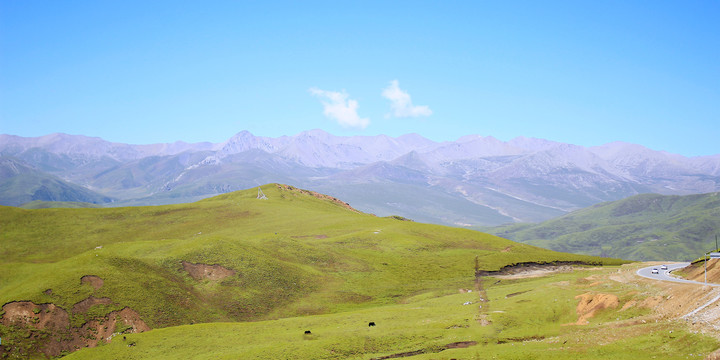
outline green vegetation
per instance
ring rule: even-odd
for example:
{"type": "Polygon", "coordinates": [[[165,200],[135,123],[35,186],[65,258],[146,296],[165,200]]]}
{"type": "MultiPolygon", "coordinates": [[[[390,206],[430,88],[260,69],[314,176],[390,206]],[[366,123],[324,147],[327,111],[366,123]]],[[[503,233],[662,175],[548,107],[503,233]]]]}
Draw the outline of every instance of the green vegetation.
{"type": "Polygon", "coordinates": [[[688,261],[694,259],[714,247],[714,235],[720,232],[720,193],[710,193],[697,195],[679,196],[667,196],[652,194],[639,195],[622,200],[600,204],[574,212],[556,219],[537,224],[522,224],[480,229],[505,238],[558,251],[601,256],[615,257],[634,260],[659,260],[688,261]]]}
{"type": "MultiPolygon", "coordinates": [[[[21,300],[41,304],[51,303],[68,311],[90,297],[111,299],[112,304],[92,306],[88,313],[70,313],[71,327],[126,307],[132,308],[153,329],[196,323],[271,320],[299,316],[370,310],[384,306],[394,306],[428,294],[443,294],[473,282],[476,257],[479,270],[497,270],[508,265],[526,262],[580,261],[595,264],[618,264],[623,261],[560,253],[520,244],[475,231],[377,217],[352,210],[344,203],[316,194],[272,183],[261,187],[270,200],[256,200],[256,189],[225,194],[189,204],[122,208],[57,208],[30,210],[0,206],[0,304],[21,300]],[[217,265],[233,273],[223,278],[193,278],[182,263],[217,265]],[[101,287],[80,281],[84,275],[92,275],[104,280],[101,287]]],[[[7,328],[0,327],[0,333],[7,333],[7,328]]]]}
{"type": "MultiPolygon", "coordinates": [[[[241,323],[219,323],[188,325],[154,330],[140,334],[129,334],[125,340],[116,339],[112,343],[92,349],[85,349],[70,355],[67,359],[173,359],[179,357],[201,359],[366,359],[401,354],[412,355],[411,359],[685,359],[690,355],[702,358],[719,346],[714,339],[685,330],[684,324],[656,322],[647,316],[649,309],[635,308],[608,308],[596,314],[587,325],[574,325],[577,319],[575,296],[589,291],[616,294],[624,305],[638,296],[636,286],[617,283],[591,284],[587,277],[617,273],[616,267],[606,270],[583,270],[536,278],[502,280],[493,278],[485,278],[486,291],[458,292],[429,292],[406,298],[399,303],[332,314],[284,318],[279,320],[241,323]],[[367,326],[371,320],[376,326],[367,326]]],[[[475,286],[471,280],[466,286],[475,286]]]]}

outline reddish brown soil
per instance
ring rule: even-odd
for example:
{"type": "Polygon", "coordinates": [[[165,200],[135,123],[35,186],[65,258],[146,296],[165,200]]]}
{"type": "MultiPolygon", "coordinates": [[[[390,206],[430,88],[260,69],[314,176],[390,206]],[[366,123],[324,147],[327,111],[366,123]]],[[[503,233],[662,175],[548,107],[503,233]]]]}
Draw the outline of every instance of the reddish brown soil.
{"type": "Polygon", "coordinates": [[[578,319],[575,325],[583,325],[588,323],[588,319],[592,318],[596,312],[609,308],[615,308],[619,306],[619,300],[616,295],[608,294],[594,294],[586,293],[578,296],[574,297],[579,300],[576,311],[578,315],[578,319]]]}
{"type": "Polygon", "coordinates": [[[229,269],[217,264],[212,265],[200,264],[195,264],[184,261],[182,261],[182,265],[184,269],[193,279],[197,280],[201,280],[206,279],[216,281],[233,275],[237,272],[235,270],[229,269]]]}
{"type": "MultiPolygon", "coordinates": [[[[127,307],[119,311],[114,311],[101,318],[90,320],[78,327],[71,327],[70,317],[67,311],[53,304],[37,304],[27,301],[6,303],[3,307],[4,314],[0,318],[0,322],[3,326],[24,328],[30,330],[28,338],[34,345],[34,350],[39,352],[49,357],[59,356],[63,351],[71,352],[83,347],[96,347],[100,341],[110,342],[116,329],[120,327],[124,329],[129,328],[124,333],[136,333],[150,330],[149,326],[142,321],[138,313],[127,307]]],[[[82,308],[92,303],[107,303],[108,298],[97,299],[92,300],[87,299],[78,303],[75,307],[82,308]]],[[[13,349],[2,348],[0,354],[12,352],[13,349]]]]}
{"type": "Polygon", "coordinates": [[[706,265],[704,261],[698,262],[687,267],[681,270],[684,274],[685,278],[696,281],[703,282],[705,281],[705,269],[707,264],[707,281],[710,283],[720,283],[720,261],[717,259],[709,259],[706,265]]]}
{"type": "Polygon", "coordinates": [[[96,346],[98,342],[103,341],[110,342],[113,334],[118,327],[119,324],[121,328],[130,327],[132,328],[125,332],[132,333],[137,333],[151,330],[149,326],[141,320],[139,314],[133,310],[127,307],[119,311],[114,311],[110,313],[104,318],[100,320],[93,320],[83,325],[83,329],[87,329],[91,333],[97,334],[91,346],[96,346]]]}
{"type": "Polygon", "coordinates": [[[27,301],[6,303],[3,307],[4,315],[0,319],[0,323],[7,326],[14,325],[23,325],[37,329],[62,330],[69,326],[69,316],[67,311],[53,304],[37,304],[27,301]]]}
{"type": "Polygon", "coordinates": [[[81,283],[84,284],[88,284],[90,285],[96,290],[100,289],[103,285],[105,281],[101,278],[97,276],[93,275],[86,275],[81,278],[81,283]]]}
{"type": "MultiPolygon", "coordinates": [[[[72,326],[71,318],[83,318],[91,307],[98,304],[113,305],[113,301],[109,298],[98,298],[91,296],[86,299],[74,304],[70,313],[64,309],[52,303],[38,304],[28,301],[15,301],[3,305],[0,323],[5,326],[18,329],[25,329],[28,334],[22,344],[13,348],[7,346],[5,340],[0,348],[0,359],[9,356],[32,357],[42,356],[49,357],[56,357],[65,352],[71,352],[84,347],[95,347],[102,341],[109,342],[117,330],[126,333],[136,333],[150,330],[149,326],[142,320],[137,312],[126,307],[118,311],[113,311],[102,317],[91,318],[79,326],[72,326]]],[[[98,290],[102,285],[102,279],[96,276],[84,276],[81,281],[89,284],[98,290]]],[[[44,292],[49,295],[52,291],[48,289],[44,292]]]]}

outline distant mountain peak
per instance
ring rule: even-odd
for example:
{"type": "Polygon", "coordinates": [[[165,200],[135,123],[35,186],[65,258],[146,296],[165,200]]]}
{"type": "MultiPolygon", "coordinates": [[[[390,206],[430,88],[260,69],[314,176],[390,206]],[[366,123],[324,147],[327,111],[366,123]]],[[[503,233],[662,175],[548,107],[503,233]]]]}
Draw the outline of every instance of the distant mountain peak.
{"type": "MultiPolygon", "coordinates": [[[[158,204],[202,197],[272,182],[285,183],[316,189],[349,201],[365,204],[364,210],[452,224],[487,224],[499,221],[538,221],[596,203],[648,192],[679,195],[720,190],[720,155],[692,158],[652,150],[639,145],[617,142],[591,148],[536,138],[520,137],[505,142],[492,136],[468,135],[453,141],[436,142],[413,133],[396,137],[381,135],[335,136],[319,128],[289,136],[273,137],[256,136],[246,129],[219,143],[183,143],[136,145],[122,144],[79,135],[53,134],[34,138],[0,135],[0,156],[12,157],[36,170],[36,178],[42,173],[91,189],[103,189],[104,195],[134,204],[158,204]]],[[[9,189],[20,180],[9,161],[4,171],[11,176],[5,186],[9,189]]]]}

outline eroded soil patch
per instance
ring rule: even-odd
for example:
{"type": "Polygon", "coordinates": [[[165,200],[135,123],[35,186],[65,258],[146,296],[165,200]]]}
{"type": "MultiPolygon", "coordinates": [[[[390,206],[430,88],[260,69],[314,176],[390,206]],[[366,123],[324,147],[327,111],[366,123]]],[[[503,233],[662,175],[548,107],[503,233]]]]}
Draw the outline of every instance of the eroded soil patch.
{"type": "MultiPolygon", "coordinates": [[[[144,322],[136,311],[127,307],[101,315],[88,313],[94,305],[113,305],[119,308],[110,298],[89,296],[89,297],[73,305],[70,312],[52,303],[36,304],[30,301],[16,301],[4,304],[0,318],[0,324],[10,329],[10,334],[3,335],[0,358],[11,356],[23,358],[32,358],[40,356],[53,357],[85,347],[93,347],[104,341],[109,343],[113,336],[122,333],[136,333],[150,330],[149,326],[144,322]]],[[[97,290],[103,285],[103,279],[93,275],[86,275],[81,278],[81,282],[89,284],[97,290]]],[[[50,295],[53,292],[49,289],[43,292],[50,295]]]]}
{"type": "Polygon", "coordinates": [[[500,279],[511,279],[524,278],[539,277],[562,272],[573,272],[573,265],[592,265],[587,263],[571,261],[573,262],[562,262],[540,263],[533,262],[521,263],[506,266],[496,271],[492,271],[480,270],[476,271],[476,277],[491,276],[500,279]]]}
{"type": "Polygon", "coordinates": [[[182,261],[182,265],[184,269],[193,279],[198,280],[202,280],[206,279],[215,281],[220,280],[225,278],[236,274],[236,270],[229,269],[217,264],[212,265],[202,264],[195,264],[184,261],[182,261]]]}
{"type": "Polygon", "coordinates": [[[592,318],[598,311],[610,308],[615,308],[619,306],[619,300],[617,296],[612,294],[596,294],[587,293],[576,296],[575,299],[580,299],[576,310],[578,315],[578,319],[575,325],[584,325],[588,323],[588,319],[592,318]]]}
{"type": "Polygon", "coordinates": [[[103,285],[105,281],[101,278],[97,276],[93,275],[86,275],[81,278],[81,283],[84,284],[88,284],[90,285],[96,290],[100,289],[103,285]]]}
{"type": "Polygon", "coordinates": [[[703,261],[699,261],[681,269],[684,278],[704,283],[706,274],[705,270],[707,270],[707,281],[711,283],[720,283],[720,260],[716,259],[708,259],[707,264],[703,261]]]}

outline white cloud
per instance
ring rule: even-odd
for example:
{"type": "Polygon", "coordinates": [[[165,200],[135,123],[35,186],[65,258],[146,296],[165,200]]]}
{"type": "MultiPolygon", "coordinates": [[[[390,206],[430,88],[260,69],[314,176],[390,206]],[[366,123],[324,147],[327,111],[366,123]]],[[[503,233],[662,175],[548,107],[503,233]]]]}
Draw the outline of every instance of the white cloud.
{"type": "Polygon", "coordinates": [[[324,115],[329,118],[335,120],[341,125],[345,127],[357,127],[363,129],[367,127],[370,122],[368,118],[360,118],[357,112],[358,104],[357,100],[348,99],[348,94],[344,92],[335,92],[322,90],[314,87],[309,89],[311,94],[320,98],[324,108],[324,115]]]}
{"type": "Polygon", "coordinates": [[[399,88],[399,84],[397,80],[393,80],[388,87],[383,90],[382,96],[390,100],[391,102],[392,115],[396,117],[410,117],[429,116],[432,114],[432,110],[427,106],[413,106],[410,95],[406,92],[399,88]]]}

